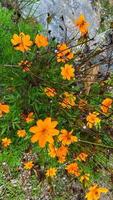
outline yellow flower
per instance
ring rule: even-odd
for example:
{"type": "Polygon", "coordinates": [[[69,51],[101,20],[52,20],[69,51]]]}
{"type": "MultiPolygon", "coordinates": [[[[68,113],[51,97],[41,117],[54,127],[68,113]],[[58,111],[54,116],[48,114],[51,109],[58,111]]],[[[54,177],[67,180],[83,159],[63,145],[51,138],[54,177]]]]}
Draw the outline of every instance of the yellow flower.
{"type": "Polygon", "coordinates": [[[81,183],[85,183],[89,181],[90,174],[85,174],[80,177],[80,181],[81,183]]]}
{"type": "Polygon", "coordinates": [[[88,154],[87,154],[83,152],[81,153],[77,156],[76,160],[83,161],[85,162],[88,156],[88,154]]]}
{"type": "Polygon", "coordinates": [[[88,200],[99,200],[101,195],[101,193],[107,193],[108,191],[108,189],[100,187],[99,186],[95,184],[95,185],[90,187],[88,192],[86,194],[85,198],[88,200]]]}
{"type": "Polygon", "coordinates": [[[106,98],[106,99],[102,101],[101,110],[105,113],[107,113],[109,109],[110,108],[112,103],[113,103],[113,100],[109,98],[106,98]]]}
{"type": "Polygon", "coordinates": [[[31,161],[24,163],[24,169],[28,170],[32,169],[34,165],[33,162],[34,161],[31,161]]]}
{"type": "Polygon", "coordinates": [[[101,120],[98,116],[97,118],[98,114],[99,113],[94,112],[93,113],[89,113],[89,114],[86,118],[87,122],[87,126],[90,128],[92,128],[94,126],[98,125],[100,122],[101,120]]]}
{"type": "Polygon", "coordinates": [[[21,137],[22,138],[26,136],[26,131],[24,130],[18,130],[17,133],[18,137],[21,137]]]}
{"type": "Polygon", "coordinates": [[[12,43],[15,49],[19,51],[24,52],[30,50],[30,46],[31,47],[33,43],[30,39],[30,36],[29,35],[25,35],[22,31],[19,35],[15,34],[14,34],[12,39],[11,40],[12,43]]]}
{"type": "Polygon", "coordinates": [[[3,115],[3,113],[9,113],[10,110],[8,105],[0,103],[0,117],[4,116],[3,115]]]}
{"type": "Polygon", "coordinates": [[[65,92],[64,95],[65,96],[62,102],[60,102],[60,104],[63,108],[67,108],[70,109],[70,108],[75,106],[75,102],[76,98],[72,93],[65,92]]]}
{"type": "Polygon", "coordinates": [[[52,88],[46,87],[44,90],[45,94],[49,97],[54,97],[56,94],[56,92],[54,88],[52,88]]]}
{"type": "Polygon", "coordinates": [[[6,137],[2,139],[2,144],[4,148],[5,146],[5,148],[9,146],[12,142],[11,139],[10,139],[6,137]]]}
{"type": "Polygon", "coordinates": [[[61,141],[63,145],[70,145],[70,144],[78,141],[78,138],[77,137],[72,135],[73,130],[72,132],[71,130],[70,132],[65,129],[62,129],[61,132],[63,134],[59,135],[59,141],[61,141]]]}
{"type": "Polygon", "coordinates": [[[51,168],[47,170],[46,175],[48,177],[52,177],[56,176],[57,169],[55,168],[51,168]]]}
{"type": "Polygon", "coordinates": [[[66,166],[68,167],[65,168],[69,174],[73,174],[74,175],[79,176],[80,174],[79,170],[78,165],[76,162],[72,163],[66,166]]]}
{"type": "Polygon", "coordinates": [[[57,55],[56,53],[57,57],[57,62],[61,62],[65,63],[65,62],[70,60],[73,59],[74,56],[73,53],[72,53],[70,48],[64,43],[60,44],[57,46],[57,55]]]}
{"type": "Polygon", "coordinates": [[[35,39],[35,43],[37,46],[37,47],[41,48],[39,47],[44,47],[48,46],[48,38],[40,34],[38,35],[37,35],[35,39]]]}
{"type": "Polygon", "coordinates": [[[59,134],[59,132],[55,127],[57,126],[58,122],[56,121],[51,121],[51,118],[47,117],[49,118],[47,118],[43,120],[39,120],[37,121],[37,125],[30,128],[30,130],[33,134],[34,132],[34,134],[31,139],[31,141],[32,143],[39,142],[39,146],[42,148],[45,147],[45,146],[47,142],[52,143],[54,142],[53,137],[54,136],[59,134]]]}
{"type": "Polygon", "coordinates": [[[34,121],[34,115],[33,117],[34,113],[32,112],[31,111],[25,119],[26,122],[28,123],[34,121]]]}
{"type": "Polygon", "coordinates": [[[74,78],[75,74],[74,75],[75,70],[72,65],[67,64],[66,63],[64,67],[61,67],[61,74],[63,78],[63,79],[72,80],[70,79],[74,78]]]}
{"type": "Polygon", "coordinates": [[[75,24],[78,28],[81,33],[82,37],[83,36],[88,34],[88,30],[89,24],[86,20],[84,15],[80,15],[78,19],[74,21],[76,22],[74,22],[75,24]]]}

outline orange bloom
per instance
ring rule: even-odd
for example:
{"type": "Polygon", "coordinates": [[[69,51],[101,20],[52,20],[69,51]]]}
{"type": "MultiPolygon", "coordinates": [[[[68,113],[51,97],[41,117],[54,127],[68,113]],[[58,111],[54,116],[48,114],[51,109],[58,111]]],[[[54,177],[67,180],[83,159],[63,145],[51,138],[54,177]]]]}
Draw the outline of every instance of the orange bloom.
{"type": "Polygon", "coordinates": [[[86,20],[84,15],[80,15],[78,19],[74,21],[76,22],[74,22],[75,24],[78,28],[81,33],[82,36],[86,35],[87,33],[88,35],[88,30],[89,24],[86,20]]]}
{"type": "Polygon", "coordinates": [[[95,185],[90,187],[88,192],[86,194],[85,198],[88,200],[99,200],[101,195],[101,193],[107,193],[108,191],[108,189],[100,187],[99,186],[95,184],[95,185]]]}
{"type": "Polygon", "coordinates": [[[18,130],[17,133],[18,137],[24,138],[26,135],[26,131],[24,130],[18,130]]]}
{"type": "Polygon", "coordinates": [[[23,60],[18,64],[23,70],[23,72],[27,72],[30,71],[30,68],[32,64],[33,63],[27,60],[23,61],[23,60]]]}
{"type": "Polygon", "coordinates": [[[92,128],[94,126],[98,125],[100,122],[101,120],[98,116],[97,118],[98,114],[99,113],[94,112],[93,113],[89,113],[89,114],[86,118],[87,122],[87,126],[90,128],[92,128]]]}
{"type": "Polygon", "coordinates": [[[70,48],[64,43],[60,44],[57,46],[57,62],[61,62],[65,63],[65,62],[70,60],[73,59],[74,56],[73,53],[72,53],[70,48]]]}
{"type": "Polygon", "coordinates": [[[54,88],[52,88],[46,87],[44,90],[45,94],[49,97],[54,97],[56,94],[56,92],[54,88]]]}
{"type": "Polygon", "coordinates": [[[34,115],[33,117],[34,113],[32,112],[31,111],[25,119],[26,122],[28,123],[33,121],[34,119],[34,115]]]}
{"type": "Polygon", "coordinates": [[[43,146],[44,148],[47,142],[52,143],[54,142],[53,137],[54,136],[59,134],[59,132],[55,127],[57,126],[58,122],[56,121],[51,121],[51,118],[47,117],[49,118],[47,118],[44,120],[39,120],[37,121],[37,125],[30,128],[30,130],[33,134],[34,132],[34,134],[31,139],[31,142],[34,143],[38,141],[39,142],[39,146],[43,148],[43,146]]]}
{"type": "Polygon", "coordinates": [[[80,174],[79,170],[78,165],[77,163],[72,163],[70,164],[66,166],[68,167],[65,168],[69,174],[73,174],[74,175],[79,176],[80,174]]]}
{"type": "Polygon", "coordinates": [[[0,103],[0,117],[4,116],[3,115],[3,113],[9,113],[10,110],[8,105],[0,103]]]}
{"type": "Polygon", "coordinates": [[[67,64],[66,63],[64,67],[61,67],[61,74],[63,78],[63,79],[72,80],[70,79],[74,78],[75,74],[74,73],[75,70],[72,65],[67,64]]]}
{"type": "Polygon", "coordinates": [[[109,98],[106,98],[106,99],[102,101],[101,110],[105,113],[107,113],[109,109],[110,108],[112,103],[113,103],[113,100],[109,98]]]}
{"type": "Polygon", "coordinates": [[[64,146],[63,145],[58,148],[56,148],[53,144],[49,144],[49,153],[50,157],[54,158],[57,157],[59,162],[62,163],[64,163],[65,162],[68,151],[68,147],[64,146]]]}
{"type": "Polygon", "coordinates": [[[10,139],[6,137],[2,139],[2,144],[4,148],[5,146],[5,148],[9,146],[12,142],[11,143],[11,139],[10,139]]]}
{"type": "Polygon", "coordinates": [[[28,170],[32,169],[34,165],[33,162],[34,161],[31,161],[24,163],[24,169],[28,170]]]}
{"type": "Polygon", "coordinates": [[[89,181],[90,174],[85,174],[80,177],[80,182],[85,183],[88,181],[89,181]]]}
{"type": "Polygon", "coordinates": [[[70,108],[75,106],[75,102],[76,98],[72,93],[65,92],[64,94],[65,98],[63,100],[60,104],[63,108],[67,108],[70,109],[70,108]]]}
{"type": "Polygon", "coordinates": [[[55,158],[57,155],[57,150],[56,146],[55,148],[53,144],[49,144],[49,153],[50,157],[55,158]]]}
{"type": "Polygon", "coordinates": [[[66,157],[68,153],[68,147],[62,145],[62,146],[58,148],[56,153],[58,160],[60,163],[64,163],[66,159],[66,157]]]}
{"type": "Polygon", "coordinates": [[[51,168],[47,170],[46,175],[48,177],[54,177],[56,175],[57,169],[55,168],[51,168]]]}
{"type": "Polygon", "coordinates": [[[70,145],[70,144],[78,141],[78,138],[77,137],[72,135],[73,130],[72,132],[71,130],[70,132],[65,129],[62,129],[61,132],[63,134],[59,135],[59,141],[61,141],[63,145],[70,145]]]}
{"type": "Polygon", "coordinates": [[[40,34],[38,35],[37,35],[35,39],[35,43],[37,46],[37,47],[41,48],[39,47],[44,47],[48,46],[48,38],[40,34]]]}
{"type": "Polygon", "coordinates": [[[76,160],[83,161],[85,162],[88,156],[88,154],[81,152],[83,153],[81,153],[77,156],[76,160]]]}
{"type": "Polygon", "coordinates": [[[19,35],[15,34],[14,34],[12,39],[11,40],[12,43],[15,49],[19,51],[24,52],[30,50],[30,46],[31,47],[33,43],[30,39],[30,36],[29,35],[25,35],[22,31],[19,35]]]}

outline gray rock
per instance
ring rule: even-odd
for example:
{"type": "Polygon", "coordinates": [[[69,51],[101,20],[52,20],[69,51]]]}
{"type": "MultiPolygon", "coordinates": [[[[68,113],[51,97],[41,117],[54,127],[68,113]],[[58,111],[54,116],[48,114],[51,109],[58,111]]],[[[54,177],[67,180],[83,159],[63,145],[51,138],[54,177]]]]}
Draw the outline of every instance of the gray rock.
{"type": "Polygon", "coordinates": [[[44,25],[45,30],[49,30],[50,35],[51,37],[55,37],[59,42],[70,39],[76,36],[78,31],[74,25],[74,21],[82,14],[86,17],[86,19],[90,25],[89,28],[89,34],[90,38],[94,37],[99,27],[99,18],[96,13],[93,9],[89,0],[43,0],[37,1],[34,3],[25,3],[29,1],[24,0],[20,5],[23,17],[31,16],[35,17],[36,20],[44,25]],[[51,22],[47,24],[47,20],[48,16],[51,18],[51,22]]]}
{"type": "MultiPolygon", "coordinates": [[[[79,38],[79,34],[77,29],[74,24],[74,20],[78,18],[80,14],[84,14],[86,18],[86,19],[90,25],[89,28],[89,34],[90,38],[95,38],[89,42],[89,47],[90,51],[92,51],[99,48],[101,49],[106,48],[106,50],[93,58],[91,63],[96,64],[100,63],[100,67],[102,73],[105,74],[108,72],[108,67],[110,71],[113,71],[113,66],[112,62],[113,54],[113,34],[111,30],[109,30],[106,32],[99,34],[97,34],[97,30],[99,29],[100,17],[99,12],[95,12],[95,7],[93,7],[92,0],[39,0],[41,1],[36,0],[35,3],[31,3],[34,1],[25,0],[23,1],[19,0],[17,1],[21,1],[20,6],[22,14],[24,18],[31,16],[35,18],[36,20],[42,24],[47,34],[47,30],[49,32],[48,36],[51,37],[55,37],[58,42],[73,41],[69,43],[71,44],[71,46],[76,43],[75,39],[79,38]],[[111,60],[110,67],[108,64],[110,58],[111,60]],[[102,60],[106,62],[101,64],[102,60]],[[49,18],[49,24],[48,22],[47,18],[48,20],[49,18]],[[72,38],[76,38],[74,39],[72,41],[72,38]]],[[[76,53],[76,49],[72,49],[75,51],[76,53]]]]}

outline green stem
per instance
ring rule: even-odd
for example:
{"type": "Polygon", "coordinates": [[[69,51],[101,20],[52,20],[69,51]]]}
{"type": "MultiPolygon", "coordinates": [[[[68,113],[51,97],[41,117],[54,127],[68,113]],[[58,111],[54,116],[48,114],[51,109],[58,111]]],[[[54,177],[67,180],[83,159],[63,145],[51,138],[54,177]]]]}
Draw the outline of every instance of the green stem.
{"type": "Polygon", "coordinates": [[[81,140],[80,138],[79,142],[85,143],[91,145],[99,146],[104,148],[113,149],[113,147],[112,146],[102,145],[104,144],[94,143],[89,141],[81,140]]]}

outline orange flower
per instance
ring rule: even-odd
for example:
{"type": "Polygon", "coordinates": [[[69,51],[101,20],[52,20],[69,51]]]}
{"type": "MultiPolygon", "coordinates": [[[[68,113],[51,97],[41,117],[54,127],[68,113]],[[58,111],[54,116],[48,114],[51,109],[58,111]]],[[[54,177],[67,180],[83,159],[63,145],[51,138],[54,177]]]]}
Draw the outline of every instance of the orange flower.
{"type": "Polygon", "coordinates": [[[31,142],[34,143],[38,141],[39,142],[39,146],[43,148],[43,146],[44,148],[47,142],[52,143],[54,142],[53,137],[54,136],[59,134],[59,132],[55,127],[57,126],[58,122],[56,121],[51,121],[51,118],[47,117],[49,118],[47,118],[44,120],[39,120],[37,121],[37,125],[30,128],[30,130],[33,134],[34,132],[34,134],[31,139],[31,142]]]}
{"type": "Polygon", "coordinates": [[[70,79],[74,78],[75,74],[74,73],[75,70],[72,65],[67,64],[66,63],[64,67],[61,67],[61,74],[63,78],[63,79],[72,80],[70,79]]]}
{"type": "Polygon", "coordinates": [[[85,174],[80,177],[80,182],[85,183],[88,181],[89,181],[90,174],[85,174]]]}
{"type": "Polygon", "coordinates": [[[8,105],[0,103],[0,117],[4,116],[3,115],[3,113],[9,113],[10,110],[8,105]]]}
{"type": "Polygon", "coordinates": [[[32,112],[31,111],[25,119],[26,122],[28,123],[33,121],[34,119],[34,115],[33,117],[34,113],[32,112]]]}
{"type": "Polygon", "coordinates": [[[12,43],[15,49],[19,51],[24,52],[30,50],[30,46],[31,47],[33,43],[30,39],[30,36],[29,35],[25,35],[22,31],[19,35],[15,34],[14,34],[12,39],[11,40],[12,43]]]}
{"type": "Polygon", "coordinates": [[[56,92],[54,88],[52,88],[46,87],[44,90],[45,94],[49,97],[54,97],[56,94],[56,92]]]}
{"type": "Polygon", "coordinates": [[[66,157],[68,153],[68,147],[62,145],[62,146],[57,149],[56,153],[58,160],[60,163],[64,163],[66,159],[66,157]]]}
{"type": "Polygon", "coordinates": [[[82,37],[83,36],[88,34],[88,30],[89,24],[86,20],[84,15],[80,15],[78,19],[74,21],[76,22],[74,22],[75,24],[78,28],[81,33],[82,37]]]}
{"type": "Polygon", "coordinates": [[[55,168],[51,168],[47,170],[46,175],[48,177],[54,177],[56,175],[57,169],[55,168]]]}
{"type": "Polygon", "coordinates": [[[98,117],[97,118],[98,114],[99,113],[94,112],[93,113],[89,113],[89,114],[86,118],[87,122],[87,126],[90,128],[92,128],[92,127],[97,125],[100,124],[101,119],[98,117]]]}
{"type": "Polygon", "coordinates": [[[75,106],[75,102],[76,98],[72,93],[65,92],[64,94],[65,98],[63,100],[60,104],[63,108],[67,108],[70,109],[70,108],[75,106]]]}
{"type": "Polygon", "coordinates": [[[110,108],[112,103],[113,103],[113,100],[109,98],[106,98],[106,99],[102,101],[101,110],[105,113],[107,113],[109,109],[110,108]]]}
{"type": "Polygon", "coordinates": [[[44,47],[48,46],[48,38],[40,34],[38,35],[37,35],[35,39],[35,43],[37,46],[37,47],[41,48],[39,47],[44,47]]]}
{"type": "Polygon", "coordinates": [[[56,148],[53,144],[49,144],[49,153],[50,157],[54,158],[57,157],[59,162],[62,163],[64,163],[65,162],[68,151],[68,147],[67,147],[63,145],[58,148],[56,148]]]}
{"type": "Polygon", "coordinates": [[[80,174],[79,170],[78,165],[77,163],[72,163],[70,164],[66,166],[68,167],[65,168],[69,174],[73,174],[74,175],[79,176],[80,174]]]}
{"type": "Polygon", "coordinates": [[[74,56],[69,47],[64,43],[60,44],[57,46],[57,62],[61,62],[65,63],[65,62],[70,60],[73,59],[74,56]]]}
{"type": "Polygon", "coordinates": [[[5,146],[5,148],[9,146],[12,142],[11,143],[11,139],[10,139],[6,137],[2,139],[2,144],[4,148],[5,146]]]}
{"type": "Polygon", "coordinates": [[[30,68],[32,64],[33,63],[27,60],[23,61],[23,60],[18,64],[23,70],[23,72],[27,72],[30,71],[30,68]]]}
{"type": "Polygon", "coordinates": [[[100,187],[99,186],[95,184],[95,185],[90,187],[88,192],[86,194],[85,198],[88,200],[99,200],[101,195],[101,193],[107,193],[108,191],[108,189],[100,187]]]}
{"type": "Polygon", "coordinates": [[[72,132],[71,130],[70,132],[65,129],[62,129],[61,132],[63,134],[59,135],[59,141],[61,141],[63,145],[70,145],[70,144],[78,141],[78,138],[77,137],[72,135],[73,130],[72,132]]]}
{"type": "Polygon", "coordinates": [[[81,153],[77,156],[76,160],[83,161],[85,162],[88,156],[88,154],[81,152],[83,153],[81,153]]]}
{"type": "Polygon", "coordinates": [[[34,161],[31,161],[24,163],[24,169],[28,170],[32,169],[34,165],[33,162],[34,161]]]}
{"type": "Polygon", "coordinates": [[[24,130],[18,130],[17,133],[18,137],[21,137],[22,138],[26,136],[26,131],[24,130]]]}
{"type": "Polygon", "coordinates": [[[49,144],[49,153],[50,157],[55,158],[57,155],[57,150],[56,146],[55,148],[53,144],[49,144]]]}

